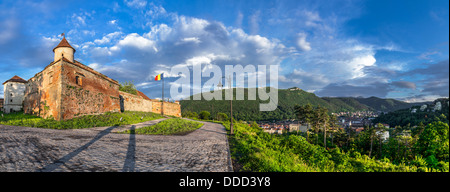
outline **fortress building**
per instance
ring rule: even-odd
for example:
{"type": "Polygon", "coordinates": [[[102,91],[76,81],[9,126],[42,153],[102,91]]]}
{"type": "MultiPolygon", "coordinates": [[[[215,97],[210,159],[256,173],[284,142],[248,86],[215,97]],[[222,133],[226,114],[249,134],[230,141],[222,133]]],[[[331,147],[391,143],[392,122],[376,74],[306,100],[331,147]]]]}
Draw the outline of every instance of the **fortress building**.
{"type": "Polygon", "coordinates": [[[2,99],[3,103],[1,104],[3,107],[3,111],[7,113],[15,112],[17,111],[21,111],[23,108],[22,102],[23,104],[25,88],[27,81],[18,76],[15,76],[10,79],[6,81],[3,83],[4,89],[4,99],[2,99]]]}
{"type": "Polygon", "coordinates": [[[141,111],[160,113],[161,104],[164,104],[164,115],[182,116],[179,103],[162,102],[150,99],[141,92],[135,95],[119,91],[119,85],[118,81],[114,80],[75,60],[74,55],[76,51],[69,43],[64,36],[60,43],[53,49],[54,55],[54,60],[41,71],[27,81],[16,76],[4,83],[5,87],[5,101],[4,111],[8,113],[13,106],[17,106],[12,110],[19,110],[23,109],[25,113],[37,115],[44,118],[53,118],[57,120],[65,120],[84,115],[97,114],[101,114],[106,112],[141,111]],[[7,94],[13,94],[13,103],[5,102],[11,99],[7,94]],[[7,89],[11,87],[14,89],[7,89]]]}

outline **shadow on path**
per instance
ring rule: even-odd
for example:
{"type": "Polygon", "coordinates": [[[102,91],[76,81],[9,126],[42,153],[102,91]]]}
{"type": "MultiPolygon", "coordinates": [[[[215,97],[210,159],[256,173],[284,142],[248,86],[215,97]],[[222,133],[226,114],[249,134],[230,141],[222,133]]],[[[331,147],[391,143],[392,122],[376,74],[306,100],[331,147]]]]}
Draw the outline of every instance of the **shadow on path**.
{"type": "Polygon", "coordinates": [[[125,172],[134,172],[135,164],[135,158],[136,140],[135,129],[135,125],[133,125],[130,129],[130,134],[129,141],[126,158],[124,164],[122,171],[125,172]]]}
{"type": "Polygon", "coordinates": [[[100,132],[89,142],[77,149],[61,158],[48,165],[41,169],[36,171],[47,172],[51,172],[53,171],[62,165],[66,163],[71,159],[86,149],[94,143],[100,139],[104,136],[110,133],[113,129],[117,127],[118,126],[112,126],[114,127],[110,127],[100,132]]]}

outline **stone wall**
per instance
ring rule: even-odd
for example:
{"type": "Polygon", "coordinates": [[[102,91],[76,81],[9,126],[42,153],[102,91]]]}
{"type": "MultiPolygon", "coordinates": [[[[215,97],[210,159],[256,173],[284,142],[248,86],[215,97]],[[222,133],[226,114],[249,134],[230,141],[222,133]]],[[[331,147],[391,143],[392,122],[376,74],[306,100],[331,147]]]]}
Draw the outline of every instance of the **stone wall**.
{"type": "MultiPolygon", "coordinates": [[[[161,113],[161,102],[154,100],[145,99],[141,96],[131,94],[119,91],[119,86],[118,82],[76,61],[72,62],[64,58],[50,64],[42,71],[38,73],[26,82],[25,97],[23,104],[25,113],[37,115],[44,118],[53,118],[56,120],[65,120],[80,116],[86,115],[101,114],[106,112],[137,111],[161,113]]],[[[164,102],[164,114],[181,117],[181,109],[178,103],[164,102]]]]}
{"type": "Polygon", "coordinates": [[[152,112],[152,101],[150,100],[145,99],[140,96],[124,92],[120,91],[119,92],[120,96],[123,101],[123,105],[120,107],[122,107],[124,111],[135,111],[152,112]]]}
{"type": "Polygon", "coordinates": [[[56,120],[65,120],[84,115],[97,114],[101,114],[107,112],[120,112],[119,86],[118,82],[111,79],[76,61],[73,63],[64,58],[58,61],[53,62],[47,66],[44,70],[38,73],[28,81],[25,92],[24,109],[25,113],[38,115],[44,118],[53,118],[56,120]]]}
{"type": "Polygon", "coordinates": [[[61,115],[62,119],[69,119],[80,116],[86,115],[101,114],[107,112],[120,112],[119,83],[111,79],[76,61],[73,63],[64,60],[63,65],[62,92],[62,102],[61,115]]]}
{"type": "MultiPolygon", "coordinates": [[[[122,101],[123,99],[123,106],[122,106],[124,111],[138,111],[151,112],[161,114],[161,106],[162,102],[152,99],[144,99],[143,97],[120,91],[119,91],[121,99],[122,101]]],[[[181,106],[177,103],[164,102],[164,114],[174,116],[181,117],[181,106]]]]}
{"type": "MultiPolygon", "coordinates": [[[[181,107],[179,103],[164,102],[164,113],[165,115],[169,115],[179,117],[181,117],[181,107]]],[[[155,100],[153,100],[153,112],[156,113],[161,113],[161,110],[162,102],[155,100]]]]}
{"type": "Polygon", "coordinates": [[[38,73],[33,77],[29,79],[26,85],[25,93],[24,106],[24,112],[28,114],[32,114],[37,115],[44,118],[51,118],[60,119],[61,99],[61,66],[61,62],[53,62],[44,69],[44,70],[38,73]]]}

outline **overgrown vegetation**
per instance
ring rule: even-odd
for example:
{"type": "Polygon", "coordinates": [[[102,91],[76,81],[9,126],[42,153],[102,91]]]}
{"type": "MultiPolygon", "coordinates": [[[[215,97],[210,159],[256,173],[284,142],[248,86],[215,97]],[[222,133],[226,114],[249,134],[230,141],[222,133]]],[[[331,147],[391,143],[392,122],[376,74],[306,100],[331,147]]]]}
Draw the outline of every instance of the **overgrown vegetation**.
{"type": "Polygon", "coordinates": [[[119,83],[119,91],[121,91],[136,95],[137,95],[137,90],[133,82],[131,80],[130,82],[126,81],[127,82],[119,83]]]}
{"type": "MultiPolygon", "coordinates": [[[[422,156],[418,155],[412,160],[408,162],[393,163],[389,158],[376,159],[360,153],[354,149],[347,152],[338,147],[327,149],[321,146],[312,144],[304,137],[294,134],[284,134],[282,135],[266,133],[254,123],[250,126],[245,123],[234,123],[234,135],[230,136],[230,149],[232,154],[232,158],[241,166],[240,171],[285,172],[408,172],[449,171],[448,156],[448,131],[447,134],[447,146],[446,150],[447,157],[446,161],[431,157],[434,161],[435,165],[431,165],[429,159],[422,156]]],[[[229,122],[223,122],[223,124],[229,131],[229,122]]],[[[434,149],[440,151],[445,151],[445,147],[441,150],[442,147],[434,149]]],[[[432,149],[426,149],[427,152],[432,149]]]]}
{"type": "Polygon", "coordinates": [[[9,125],[19,126],[34,127],[56,129],[75,129],[97,127],[113,126],[133,124],[152,120],[162,118],[164,118],[159,114],[148,112],[144,112],[126,111],[122,113],[113,113],[109,112],[99,115],[88,115],[75,118],[68,120],[61,121],[57,121],[51,118],[46,119],[39,117],[22,113],[23,112],[19,112],[13,113],[0,115],[0,124],[9,125]]]}
{"type": "Polygon", "coordinates": [[[171,118],[173,119],[168,119],[160,122],[154,125],[146,127],[144,127],[134,130],[128,130],[120,133],[139,134],[161,135],[185,135],[203,126],[203,123],[183,119],[175,118],[171,118]]]}

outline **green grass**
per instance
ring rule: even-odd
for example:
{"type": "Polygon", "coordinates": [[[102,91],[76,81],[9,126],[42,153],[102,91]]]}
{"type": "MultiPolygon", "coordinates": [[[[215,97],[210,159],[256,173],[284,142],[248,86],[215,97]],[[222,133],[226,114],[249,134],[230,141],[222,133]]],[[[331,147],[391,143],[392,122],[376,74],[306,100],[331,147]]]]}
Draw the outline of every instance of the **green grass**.
{"type": "Polygon", "coordinates": [[[175,118],[171,119],[168,119],[160,122],[154,125],[146,127],[144,127],[134,130],[128,130],[120,133],[136,134],[140,134],[161,135],[185,135],[203,126],[203,123],[188,120],[182,119],[175,118]]]}
{"type": "Polygon", "coordinates": [[[46,119],[39,117],[22,113],[21,112],[5,114],[2,118],[0,114],[0,124],[9,125],[30,127],[34,127],[56,129],[75,129],[96,127],[115,126],[132,124],[163,118],[160,114],[153,113],[149,112],[144,112],[126,111],[122,113],[112,113],[108,112],[100,115],[88,115],[75,118],[68,120],[61,121],[57,121],[53,119],[46,119]]]}

